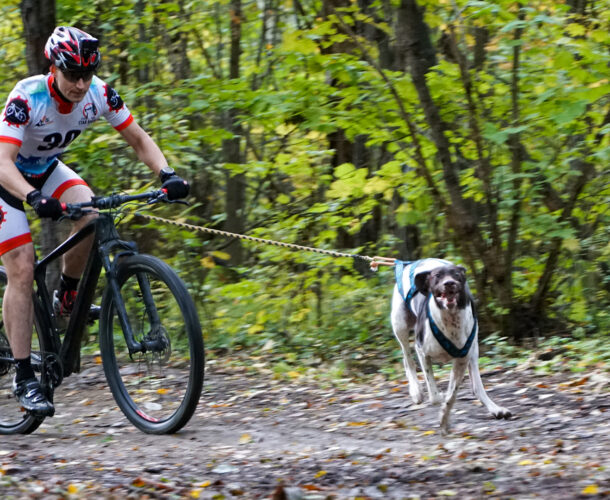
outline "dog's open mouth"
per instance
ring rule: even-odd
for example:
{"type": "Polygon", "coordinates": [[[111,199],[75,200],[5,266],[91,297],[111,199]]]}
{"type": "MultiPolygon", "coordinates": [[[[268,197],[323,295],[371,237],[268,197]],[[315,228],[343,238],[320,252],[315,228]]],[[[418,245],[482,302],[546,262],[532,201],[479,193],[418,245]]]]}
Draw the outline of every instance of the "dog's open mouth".
{"type": "Polygon", "coordinates": [[[454,292],[441,292],[436,295],[437,302],[446,308],[453,308],[457,306],[457,301],[458,295],[454,292]]]}

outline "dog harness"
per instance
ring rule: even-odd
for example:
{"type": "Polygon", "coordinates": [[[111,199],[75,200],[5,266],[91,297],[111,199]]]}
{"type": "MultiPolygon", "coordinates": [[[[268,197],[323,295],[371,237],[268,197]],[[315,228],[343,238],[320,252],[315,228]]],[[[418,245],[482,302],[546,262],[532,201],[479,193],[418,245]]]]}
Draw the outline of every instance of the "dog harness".
{"type": "Polygon", "coordinates": [[[395,260],[395,277],[397,284],[398,290],[401,296],[405,301],[408,308],[410,309],[410,305],[413,298],[418,291],[416,287],[414,282],[414,278],[415,270],[417,266],[419,261],[407,261],[395,260]],[[409,274],[409,282],[411,283],[411,287],[406,296],[404,292],[403,279],[403,274],[405,266],[412,265],[409,274]]]}
{"type": "MultiPolygon", "coordinates": [[[[404,300],[408,308],[411,309],[411,303],[413,298],[418,292],[414,281],[415,271],[421,261],[407,261],[395,260],[395,276],[399,293],[404,300]],[[406,294],[404,292],[403,279],[404,267],[411,265],[409,272],[409,280],[411,287],[406,294]]],[[[473,310],[474,325],[470,334],[463,347],[460,349],[453,344],[443,333],[433,319],[430,312],[430,300],[434,300],[431,293],[427,305],[427,319],[434,337],[447,353],[455,358],[462,358],[467,355],[476,335],[477,329],[477,320],[473,310]]]]}
{"type": "Polygon", "coordinates": [[[463,347],[459,349],[444,335],[433,319],[430,310],[430,301],[434,299],[431,293],[427,305],[427,318],[432,332],[435,338],[448,354],[455,358],[462,358],[467,355],[476,335],[477,329],[477,324],[476,315],[473,314],[474,323],[472,330],[463,347]]]}

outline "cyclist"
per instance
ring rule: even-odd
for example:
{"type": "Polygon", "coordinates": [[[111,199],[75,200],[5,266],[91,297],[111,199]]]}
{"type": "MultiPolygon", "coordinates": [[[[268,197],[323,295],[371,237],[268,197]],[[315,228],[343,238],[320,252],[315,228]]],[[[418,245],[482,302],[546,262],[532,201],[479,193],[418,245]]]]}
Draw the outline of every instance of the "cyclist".
{"type": "MultiPolygon", "coordinates": [[[[39,216],[57,220],[62,214],[61,203],[76,203],[90,200],[94,193],[82,178],[60,160],[60,154],[91,124],[102,116],[119,132],[141,160],[158,176],[170,199],[187,197],[189,184],[173,172],[160,149],[152,139],[137,123],[117,92],[94,74],[100,63],[99,41],[78,28],[61,26],[54,29],[45,46],[45,56],[50,62],[50,73],[20,80],[9,95],[0,119],[0,258],[6,270],[8,281],[3,301],[3,318],[16,365],[16,373],[13,383],[14,396],[26,410],[42,416],[53,415],[54,408],[41,389],[30,362],[31,338],[33,323],[33,306],[31,298],[33,282],[34,250],[23,203],[27,202],[39,216]]],[[[54,309],[57,316],[70,315],[79,282],[91,245],[90,238],[69,251],[63,260],[60,288],[54,295],[54,309]]],[[[84,226],[91,218],[73,222],[72,233],[84,226]]]]}

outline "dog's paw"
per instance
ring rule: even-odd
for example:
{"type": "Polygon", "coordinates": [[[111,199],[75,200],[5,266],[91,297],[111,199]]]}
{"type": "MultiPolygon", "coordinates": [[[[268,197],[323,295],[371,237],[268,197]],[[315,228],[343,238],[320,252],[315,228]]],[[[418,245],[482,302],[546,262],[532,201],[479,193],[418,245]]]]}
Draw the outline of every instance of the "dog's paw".
{"type": "Polygon", "coordinates": [[[497,419],[509,419],[512,417],[512,413],[507,409],[502,407],[499,407],[491,413],[497,419]]]}
{"type": "Polygon", "coordinates": [[[440,393],[432,394],[430,396],[429,401],[431,405],[439,405],[443,403],[444,401],[444,397],[442,392],[438,392],[440,393]]]}
{"type": "Polygon", "coordinates": [[[450,433],[450,412],[451,408],[448,408],[446,404],[443,404],[439,412],[439,423],[441,435],[445,436],[450,433]]]}
{"type": "Polygon", "coordinates": [[[410,387],[409,392],[411,398],[414,403],[418,405],[422,403],[424,399],[424,396],[422,391],[420,387],[416,385],[414,385],[410,387]]]}

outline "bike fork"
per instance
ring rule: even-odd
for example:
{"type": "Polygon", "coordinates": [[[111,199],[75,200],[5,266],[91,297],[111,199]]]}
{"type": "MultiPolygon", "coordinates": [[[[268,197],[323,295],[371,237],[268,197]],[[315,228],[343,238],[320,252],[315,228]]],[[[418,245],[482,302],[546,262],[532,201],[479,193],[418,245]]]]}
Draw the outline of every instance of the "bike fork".
{"type": "MultiPolygon", "coordinates": [[[[111,272],[107,273],[108,281],[112,294],[114,306],[126,341],[130,356],[139,352],[158,352],[162,351],[166,348],[166,344],[163,339],[156,336],[147,336],[140,342],[134,338],[134,334],[120,290],[119,284],[113,267],[111,272]]],[[[157,330],[161,323],[151,290],[150,283],[145,273],[137,273],[138,286],[142,295],[142,300],[148,317],[152,332],[157,330]]]]}

